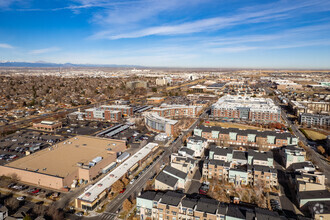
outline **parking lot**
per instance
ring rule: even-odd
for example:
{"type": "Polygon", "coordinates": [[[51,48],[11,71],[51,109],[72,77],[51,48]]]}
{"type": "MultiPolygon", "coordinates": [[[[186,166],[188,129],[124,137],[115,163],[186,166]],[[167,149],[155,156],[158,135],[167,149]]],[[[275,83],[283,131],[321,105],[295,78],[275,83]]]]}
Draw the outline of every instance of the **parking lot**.
{"type": "Polygon", "coordinates": [[[17,197],[24,197],[20,199],[17,200],[24,200],[27,198],[30,200],[38,201],[42,201],[50,203],[53,201],[60,199],[62,195],[62,193],[54,191],[54,190],[39,188],[41,187],[27,185],[22,183],[19,183],[15,180],[9,178],[3,177],[1,177],[0,185],[1,191],[13,194],[17,197]]]}
{"type": "Polygon", "coordinates": [[[9,162],[14,160],[25,156],[26,152],[33,153],[37,151],[59,142],[65,138],[63,137],[42,132],[34,131],[27,129],[25,129],[10,135],[4,138],[0,139],[0,165],[3,165],[9,162]]]}
{"type": "Polygon", "coordinates": [[[109,127],[113,126],[115,124],[108,122],[99,122],[89,121],[85,121],[68,120],[68,121],[63,123],[63,128],[57,131],[57,134],[64,135],[62,136],[81,135],[92,135],[99,131],[100,131],[109,127]]]}

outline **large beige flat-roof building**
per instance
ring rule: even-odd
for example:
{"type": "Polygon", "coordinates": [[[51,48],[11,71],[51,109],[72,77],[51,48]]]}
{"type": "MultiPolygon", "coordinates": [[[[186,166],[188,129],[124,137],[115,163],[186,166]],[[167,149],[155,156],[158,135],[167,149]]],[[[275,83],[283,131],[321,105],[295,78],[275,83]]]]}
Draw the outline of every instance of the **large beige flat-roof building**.
{"type": "Polygon", "coordinates": [[[4,175],[9,176],[15,173],[21,181],[45,187],[57,189],[61,189],[65,186],[70,186],[74,179],[83,179],[89,181],[102,172],[102,169],[117,159],[117,152],[125,151],[126,145],[125,141],[120,140],[97,138],[99,137],[77,136],[35,153],[12,162],[0,167],[0,175],[4,175]]]}

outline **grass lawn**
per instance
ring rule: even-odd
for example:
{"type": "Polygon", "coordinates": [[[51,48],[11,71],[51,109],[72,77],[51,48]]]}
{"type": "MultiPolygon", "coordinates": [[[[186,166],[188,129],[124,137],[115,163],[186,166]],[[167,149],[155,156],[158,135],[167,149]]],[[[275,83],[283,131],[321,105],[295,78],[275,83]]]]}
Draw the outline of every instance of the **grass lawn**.
{"type": "Polygon", "coordinates": [[[323,134],[312,130],[305,129],[301,129],[302,133],[309,139],[315,141],[326,139],[326,135],[323,134]]]}
{"type": "Polygon", "coordinates": [[[226,128],[233,128],[246,129],[263,130],[262,128],[253,126],[246,125],[234,123],[218,122],[213,121],[209,121],[209,123],[204,123],[204,125],[209,126],[220,126],[226,128]]]}

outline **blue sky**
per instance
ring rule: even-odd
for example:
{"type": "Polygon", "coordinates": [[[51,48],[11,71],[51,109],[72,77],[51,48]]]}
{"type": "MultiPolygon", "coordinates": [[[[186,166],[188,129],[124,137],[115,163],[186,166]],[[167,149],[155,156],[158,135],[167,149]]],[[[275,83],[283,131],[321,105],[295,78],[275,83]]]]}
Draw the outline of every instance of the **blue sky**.
{"type": "Polygon", "coordinates": [[[324,0],[215,0],[37,0],[0,0],[0,61],[26,61],[30,62],[43,61],[59,63],[96,64],[123,64],[153,66],[186,67],[217,67],[260,68],[330,68],[330,0],[324,0]]]}

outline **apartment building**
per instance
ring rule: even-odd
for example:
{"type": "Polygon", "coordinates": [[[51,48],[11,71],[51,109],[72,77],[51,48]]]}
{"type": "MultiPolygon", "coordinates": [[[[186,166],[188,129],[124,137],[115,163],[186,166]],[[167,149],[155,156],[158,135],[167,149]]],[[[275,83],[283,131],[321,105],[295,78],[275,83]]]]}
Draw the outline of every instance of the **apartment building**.
{"type": "Polygon", "coordinates": [[[149,97],[151,98],[147,98],[147,103],[150,104],[155,104],[153,105],[159,104],[165,101],[165,97],[149,97]]]}
{"type": "Polygon", "coordinates": [[[316,169],[313,163],[309,161],[305,161],[304,162],[292,163],[288,168],[287,166],[286,170],[294,173],[301,173],[314,172],[316,169]]]}
{"type": "Polygon", "coordinates": [[[169,82],[171,81],[166,78],[157,78],[156,81],[156,85],[159,86],[165,86],[169,83],[171,83],[169,82]]]}
{"type": "Polygon", "coordinates": [[[305,173],[297,173],[295,176],[294,181],[294,185],[296,188],[296,193],[304,191],[324,190],[326,190],[326,178],[324,174],[320,172],[307,172],[305,173]]]}
{"type": "Polygon", "coordinates": [[[298,116],[302,113],[312,113],[312,114],[321,112],[328,113],[330,112],[330,102],[318,102],[310,101],[304,100],[306,101],[290,101],[288,104],[288,105],[293,112],[294,112],[296,116],[298,116]]]}
{"type": "Polygon", "coordinates": [[[190,149],[194,151],[193,157],[202,157],[204,154],[204,150],[207,148],[208,144],[207,139],[197,136],[192,136],[194,137],[189,137],[187,140],[187,144],[186,148],[190,149]]]}
{"type": "Polygon", "coordinates": [[[219,147],[212,145],[209,150],[209,157],[210,159],[221,160],[232,163],[235,165],[242,165],[246,164],[253,165],[262,165],[270,167],[273,167],[273,153],[270,151],[266,151],[268,152],[254,150],[250,149],[246,152],[244,151],[234,150],[231,148],[219,147]]]}
{"type": "Polygon", "coordinates": [[[133,114],[133,107],[131,107],[127,105],[101,105],[100,108],[102,110],[116,111],[120,111],[123,116],[132,116],[133,114]]]}
{"type": "Polygon", "coordinates": [[[283,146],[280,150],[279,152],[282,157],[283,164],[287,169],[291,164],[303,162],[305,161],[306,153],[304,149],[294,146],[283,146]]]}
{"type": "Polygon", "coordinates": [[[302,85],[300,84],[298,84],[288,80],[278,80],[274,81],[274,82],[276,86],[276,89],[281,90],[297,90],[302,89],[302,85]]]}
{"type": "Polygon", "coordinates": [[[178,121],[165,118],[160,116],[156,113],[152,112],[147,112],[144,114],[145,120],[145,124],[147,127],[149,129],[156,132],[164,132],[169,136],[173,136],[177,131],[178,121]]]}
{"type": "Polygon", "coordinates": [[[247,151],[248,155],[248,164],[251,165],[259,165],[264,166],[273,167],[274,161],[273,155],[272,151],[265,151],[267,152],[262,151],[258,151],[251,149],[250,149],[247,151]]]}
{"type": "Polygon", "coordinates": [[[156,177],[155,182],[155,189],[160,190],[166,190],[170,189],[171,190],[181,189],[185,189],[187,185],[189,180],[188,175],[188,173],[182,171],[175,168],[171,166],[166,166],[158,176],[156,177]]]}
{"type": "Polygon", "coordinates": [[[152,109],[152,112],[154,112],[158,114],[158,115],[162,117],[177,118],[184,117],[193,118],[198,117],[199,114],[202,109],[202,106],[188,105],[181,105],[163,104],[159,107],[156,107],[152,109]]]}
{"type": "Polygon", "coordinates": [[[248,96],[239,96],[225,95],[219,99],[216,103],[212,105],[211,110],[211,117],[226,120],[234,120],[251,121],[260,123],[279,122],[281,118],[281,111],[280,107],[276,106],[272,99],[268,98],[255,98],[248,96]]]}
{"type": "Polygon", "coordinates": [[[237,220],[254,219],[269,219],[278,220],[282,219],[277,212],[275,212],[251,206],[245,206],[238,204],[233,204],[223,203],[213,199],[194,196],[177,192],[169,191],[165,192],[157,191],[144,191],[137,198],[137,215],[142,219],[178,220],[182,219],[191,220],[218,220],[233,219],[237,220]]]}
{"type": "Polygon", "coordinates": [[[210,142],[218,142],[222,145],[237,145],[258,147],[277,148],[286,145],[298,145],[298,138],[292,135],[291,133],[287,132],[263,131],[252,130],[252,129],[243,130],[236,128],[224,128],[216,126],[211,127],[201,126],[194,130],[194,135],[199,136],[205,138],[210,142]]]}
{"type": "Polygon", "coordinates": [[[208,160],[204,160],[203,167],[202,176],[206,179],[217,179],[223,181],[228,181],[228,174],[231,167],[231,163],[230,162],[226,162],[223,160],[210,159],[208,160]]]}
{"type": "Polygon", "coordinates": [[[299,123],[304,125],[313,126],[321,126],[330,127],[330,115],[322,114],[317,114],[303,113],[299,115],[299,123]]]}
{"type": "Polygon", "coordinates": [[[233,183],[236,185],[253,185],[262,184],[267,187],[274,187],[278,186],[277,173],[273,165],[273,156],[272,152],[265,152],[252,150],[244,151],[234,150],[231,148],[227,148],[212,146],[209,151],[209,159],[204,161],[202,174],[205,179],[216,179],[227,182],[233,183]]]}
{"type": "Polygon", "coordinates": [[[211,160],[213,159],[204,161],[203,168],[203,177],[206,179],[215,179],[226,182],[233,183],[236,185],[251,185],[255,186],[257,185],[267,187],[277,187],[278,185],[277,173],[276,169],[267,166],[257,165],[253,165],[235,166],[231,163],[219,160],[211,160]]]}
{"type": "Polygon", "coordinates": [[[109,110],[98,108],[90,108],[85,110],[86,114],[84,119],[88,120],[107,121],[116,122],[120,121],[122,119],[122,115],[121,111],[113,110],[109,110]]]}
{"type": "Polygon", "coordinates": [[[254,186],[275,187],[279,186],[278,185],[278,181],[277,170],[274,168],[266,166],[260,165],[249,165],[248,164],[247,169],[249,180],[249,184],[253,185],[254,186]]]}
{"type": "Polygon", "coordinates": [[[198,167],[198,161],[192,158],[186,156],[182,156],[178,154],[174,153],[172,153],[171,156],[171,162],[170,162],[172,167],[183,172],[188,173],[188,175],[193,173],[195,169],[199,168],[198,167]]]}

